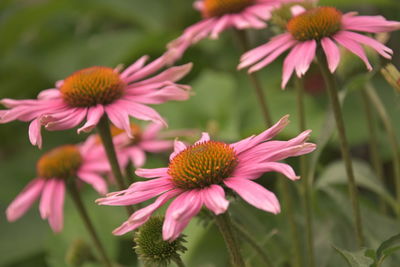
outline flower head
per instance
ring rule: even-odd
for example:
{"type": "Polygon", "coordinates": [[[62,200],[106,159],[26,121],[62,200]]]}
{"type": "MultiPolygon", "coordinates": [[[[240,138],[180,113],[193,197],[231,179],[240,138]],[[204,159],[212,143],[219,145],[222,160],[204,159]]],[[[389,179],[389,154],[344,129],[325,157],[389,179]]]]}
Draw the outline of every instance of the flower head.
{"type": "Polygon", "coordinates": [[[128,135],[132,138],[132,130],[129,124],[129,116],[142,120],[148,120],[166,124],[160,114],[146,104],[159,104],[172,100],[186,100],[189,96],[189,86],[174,83],[190,72],[191,64],[170,68],[152,77],[148,77],[155,73],[168,62],[167,55],[164,55],[149,64],[145,65],[148,56],[142,57],[122,72],[106,67],[97,66],[83,69],[72,74],[65,79],[56,83],[56,88],[42,91],[35,100],[22,100],[2,99],[0,103],[10,109],[0,111],[0,123],[6,123],[14,120],[18,120],[30,122],[29,131],[29,137],[32,144],[41,147],[42,142],[41,131],[41,125],[50,130],[63,130],[73,128],[85,121],[84,125],[78,129],[78,133],[91,131],[99,122],[102,116],[106,114],[113,124],[126,131],[128,135]]]}
{"type": "Polygon", "coordinates": [[[279,202],[273,193],[256,183],[252,181],[266,172],[275,171],[283,173],[290,179],[295,180],[299,178],[288,164],[277,162],[288,157],[297,156],[311,152],[315,149],[315,145],[306,141],[311,131],[305,131],[298,136],[288,141],[268,141],[283,129],[288,123],[288,117],[285,116],[271,128],[256,136],[251,136],[237,143],[229,144],[217,141],[212,141],[207,133],[203,133],[202,138],[193,145],[187,146],[179,141],[175,141],[174,150],[170,157],[170,162],[168,168],[148,169],[137,169],[136,175],[147,178],[155,178],[148,181],[133,183],[128,189],[108,194],[106,198],[96,200],[101,205],[133,205],[158,196],[155,202],[135,212],[130,218],[114,231],[117,236],[135,229],[147,221],[153,212],[169,200],[175,198],[167,209],[163,226],[163,239],[172,241],[177,238],[192,218],[199,212],[203,205],[216,214],[224,213],[228,207],[229,203],[225,196],[224,188],[230,188],[250,204],[260,209],[273,213],[280,213],[280,207],[279,202]]]}
{"type": "Polygon", "coordinates": [[[393,51],[373,38],[357,33],[358,32],[376,33],[393,31],[400,29],[400,23],[395,21],[388,21],[381,16],[358,16],[353,12],[343,14],[335,8],[331,7],[318,7],[307,10],[299,6],[295,6],[292,8],[294,16],[288,22],[286,26],[286,32],[275,37],[271,41],[252,50],[244,54],[238,67],[239,69],[251,66],[248,72],[255,72],[268,65],[284,52],[290,49],[292,49],[284,61],[283,70],[282,88],[284,88],[295,70],[298,77],[302,77],[308,70],[315,56],[317,48],[320,46],[325,54],[329,68],[332,73],[336,70],[340,61],[340,55],[338,44],[342,46],[363,60],[366,65],[368,70],[372,69],[362,45],[368,46],[375,50],[384,57],[390,59],[393,51]]]}
{"type": "Polygon", "coordinates": [[[230,28],[243,29],[249,28],[260,29],[267,27],[265,21],[271,17],[271,11],[280,5],[284,2],[302,1],[304,0],[196,0],[194,6],[202,15],[203,19],[197,23],[187,28],[180,37],[168,44],[169,55],[172,60],[178,60],[191,45],[205,38],[210,37],[213,39],[217,39],[220,33],[230,28]]]}
{"type": "Polygon", "coordinates": [[[110,168],[106,158],[100,158],[93,152],[94,147],[86,141],[83,145],[66,145],[58,147],[44,154],[39,160],[37,164],[37,178],[33,179],[15,199],[11,202],[6,211],[7,220],[11,222],[20,218],[31,206],[35,200],[41,196],[39,208],[42,219],[48,219],[50,226],[54,232],[60,232],[63,227],[63,209],[66,186],[70,179],[76,179],[89,184],[99,193],[103,195],[107,193],[107,185],[100,174],[105,172],[109,172],[110,168]]]}

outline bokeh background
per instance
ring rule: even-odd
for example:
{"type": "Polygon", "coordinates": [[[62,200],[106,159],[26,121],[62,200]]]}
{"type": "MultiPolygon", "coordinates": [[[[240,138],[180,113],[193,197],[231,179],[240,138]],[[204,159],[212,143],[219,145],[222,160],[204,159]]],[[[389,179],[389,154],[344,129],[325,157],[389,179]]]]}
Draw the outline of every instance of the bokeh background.
{"type": "MultiPolygon", "coordinates": [[[[97,65],[113,67],[122,64],[126,66],[147,53],[153,59],[164,53],[166,43],[179,36],[183,29],[199,20],[200,16],[192,7],[191,0],[0,0],[0,98],[34,98],[41,90],[52,87],[55,82],[82,68],[97,65]]],[[[65,227],[61,234],[54,235],[45,221],[41,220],[36,205],[20,220],[11,224],[6,221],[4,211],[10,202],[35,175],[35,165],[38,158],[47,150],[64,143],[75,143],[84,140],[85,135],[76,135],[74,130],[59,132],[43,132],[44,145],[41,151],[29,144],[26,123],[14,122],[0,127],[0,266],[67,266],[66,253],[75,240],[90,241],[69,199],[65,203],[65,227]]],[[[195,95],[187,102],[174,102],[155,107],[167,120],[171,129],[191,128],[209,131],[216,139],[234,141],[265,129],[263,121],[244,73],[235,71],[240,54],[230,32],[224,32],[218,41],[205,40],[190,49],[179,63],[194,62],[194,69],[184,82],[192,85],[195,95]]],[[[377,204],[377,195],[393,201],[393,185],[390,162],[391,154],[384,130],[379,131],[380,152],[385,163],[386,180],[383,184],[377,180],[368,162],[368,133],[359,91],[366,79],[371,78],[391,115],[400,135],[399,98],[378,73],[360,74],[358,70],[362,63],[358,59],[348,58],[339,71],[348,81],[346,85],[347,94],[344,104],[344,113],[353,155],[356,159],[355,166],[357,179],[361,189],[362,209],[369,247],[375,248],[384,240],[400,231],[399,225],[391,215],[382,215],[377,204]]],[[[325,148],[320,160],[313,192],[314,201],[317,266],[344,266],[344,260],[333,250],[332,245],[351,250],[355,248],[344,171],[339,159],[338,145],[334,136],[325,148]]],[[[276,216],[258,211],[239,200],[232,208],[239,214],[241,222],[267,250],[277,266],[290,266],[292,241],[285,211],[276,216]]],[[[97,197],[93,190],[84,187],[85,202],[104,242],[114,258],[122,264],[132,266],[136,263],[130,235],[115,238],[110,232],[124,220],[125,214],[123,208],[99,207],[93,203],[97,197]]],[[[185,232],[188,236],[188,252],[183,256],[188,266],[224,266],[228,262],[223,242],[214,226],[193,221],[185,232]]],[[[260,72],[275,121],[285,114],[290,114],[292,123],[283,133],[282,138],[289,138],[298,133],[294,90],[290,86],[285,92],[279,88],[282,62],[280,61],[260,72]]],[[[313,131],[313,137],[323,136],[327,99],[317,72],[307,78],[311,89],[306,98],[307,124],[313,131]]],[[[354,10],[367,15],[381,14],[392,20],[400,20],[400,0],[320,0],[321,4],[334,6],[344,11],[354,10]]],[[[290,184],[290,191],[295,199],[293,216],[298,224],[301,242],[304,242],[304,210],[301,203],[301,182],[290,184]]],[[[388,44],[395,52],[393,63],[399,66],[400,33],[392,33],[388,44]]],[[[264,43],[272,30],[250,31],[253,46],[264,43]]],[[[262,182],[281,197],[280,184],[273,175],[266,175],[262,182]]],[[[251,247],[244,245],[244,252],[250,259],[251,266],[262,266],[251,247]]],[[[146,167],[157,167],[167,164],[166,158],[158,156],[149,158],[146,167]]],[[[395,257],[385,266],[397,266],[395,257]]],[[[371,56],[375,66],[384,63],[371,56]]],[[[97,266],[94,262],[84,266],[97,266]]]]}

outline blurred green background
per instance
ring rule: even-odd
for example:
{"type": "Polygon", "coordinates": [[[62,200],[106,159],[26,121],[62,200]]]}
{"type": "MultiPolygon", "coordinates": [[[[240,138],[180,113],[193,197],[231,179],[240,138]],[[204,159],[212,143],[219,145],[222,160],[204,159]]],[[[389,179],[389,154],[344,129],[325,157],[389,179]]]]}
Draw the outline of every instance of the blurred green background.
{"type": "MultiPolygon", "coordinates": [[[[53,87],[54,83],[79,69],[95,65],[114,67],[120,64],[128,65],[146,53],[153,59],[163,53],[166,43],[179,36],[183,29],[199,20],[201,16],[193,9],[191,0],[2,0],[0,4],[0,98],[34,98],[41,90],[53,87]]],[[[76,135],[74,130],[59,132],[43,132],[44,146],[41,151],[29,144],[27,123],[14,122],[0,126],[0,266],[66,266],[66,252],[73,241],[80,239],[90,242],[69,199],[65,203],[65,226],[62,234],[54,235],[45,221],[41,220],[36,205],[20,220],[11,224],[6,221],[4,211],[9,203],[35,175],[35,163],[42,153],[60,144],[84,141],[85,135],[76,135]]],[[[215,138],[233,141],[263,130],[264,126],[250,86],[243,72],[236,72],[236,66],[240,55],[230,32],[225,32],[218,41],[204,40],[189,50],[179,63],[194,62],[194,70],[183,82],[192,85],[195,95],[187,102],[173,102],[155,107],[168,120],[170,129],[191,128],[210,131],[215,138]]],[[[388,178],[384,186],[378,182],[367,161],[368,133],[359,91],[366,75],[352,75],[347,87],[348,93],[343,107],[353,154],[357,158],[356,175],[362,190],[362,209],[369,247],[375,248],[384,240],[400,231],[399,224],[392,217],[381,215],[377,203],[377,195],[393,198],[390,164],[390,150],[384,130],[379,131],[380,151],[384,158],[388,178]]],[[[332,248],[332,244],[350,250],[356,248],[352,239],[351,212],[341,163],[337,161],[339,153],[334,137],[325,149],[318,168],[316,185],[313,192],[314,200],[317,266],[344,266],[344,262],[332,248]]],[[[285,211],[276,216],[259,211],[239,201],[231,208],[239,213],[241,222],[263,245],[277,266],[290,266],[292,241],[285,211]]],[[[135,263],[130,234],[123,237],[113,237],[110,232],[125,219],[123,208],[99,207],[93,203],[97,196],[90,188],[84,188],[85,200],[96,225],[113,258],[123,264],[131,266],[135,263]]],[[[227,257],[222,240],[211,225],[205,227],[193,221],[187,229],[189,251],[183,256],[188,266],[223,266],[227,264],[227,257]]],[[[275,120],[286,114],[290,114],[292,123],[284,132],[282,138],[290,138],[298,134],[294,91],[290,87],[285,91],[280,90],[281,60],[260,72],[275,120]]],[[[356,10],[363,14],[373,15],[380,14],[391,20],[400,20],[400,0],[324,0],[321,4],[335,6],[344,11],[356,10]]],[[[306,99],[307,123],[315,137],[325,134],[321,129],[328,103],[323,91],[317,94],[308,94],[306,99]]],[[[396,125],[400,137],[399,98],[377,73],[372,79],[396,125]]],[[[300,238],[304,242],[304,212],[300,201],[296,201],[294,217],[302,234],[300,238]]],[[[394,64],[399,66],[400,33],[392,33],[388,46],[395,50],[394,64]]],[[[265,36],[270,31],[250,32],[254,46],[265,42],[265,36]]],[[[244,251],[250,259],[251,266],[261,266],[251,248],[244,246],[244,251]]],[[[281,197],[280,189],[273,176],[263,182],[281,197]]],[[[147,166],[158,167],[168,164],[166,160],[150,158],[147,166]]],[[[300,182],[289,187],[295,199],[301,195],[300,182]]],[[[395,257],[387,266],[397,266],[395,257]]],[[[348,61],[356,65],[361,63],[356,59],[348,61]]]]}

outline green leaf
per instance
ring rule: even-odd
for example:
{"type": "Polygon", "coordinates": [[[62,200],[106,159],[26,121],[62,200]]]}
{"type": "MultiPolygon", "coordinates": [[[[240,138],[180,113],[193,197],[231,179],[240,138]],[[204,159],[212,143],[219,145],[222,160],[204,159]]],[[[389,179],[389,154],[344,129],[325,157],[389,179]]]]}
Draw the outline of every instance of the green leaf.
{"type": "Polygon", "coordinates": [[[400,250],[400,234],[396,234],[398,235],[393,236],[382,243],[377,250],[376,254],[377,256],[377,261],[379,267],[386,257],[390,255],[399,250],[400,250]]]}
{"type": "Polygon", "coordinates": [[[370,255],[370,250],[364,248],[361,250],[356,252],[352,252],[342,249],[339,248],[333,245],[332,245],[335,249],[346,261],[350,267],[370,267],[374,262],[368,255],[370,255]]]}

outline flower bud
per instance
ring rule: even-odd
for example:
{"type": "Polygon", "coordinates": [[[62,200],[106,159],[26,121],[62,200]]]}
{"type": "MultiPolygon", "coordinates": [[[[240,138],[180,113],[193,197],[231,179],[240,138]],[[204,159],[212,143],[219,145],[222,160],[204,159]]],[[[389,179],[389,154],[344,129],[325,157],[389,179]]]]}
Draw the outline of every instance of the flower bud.
{"type": "Polygon", "coordinates": [[[398,69],[392,64],[389,64],[382,68],[381,71],[382,74],[386,80],[393,88],[397,90],[397,92],[400,92],[400,73],[398,69]]]}
{"type": "Polygon", "coordinates": [[[172,242],[164,241],[162,235],[162,228],[164,217],[156,216],[151,218],[142,226],[135,232],[134,236],[134,240],[136,244],[134,248],[139,257],[144,263],[147,266],[168,266],[171,261],[180,261],[180,257],[179,252],[184,252],[187,250],[182,243],[186,242],[183,235],[182,235],[172,242]]]}

